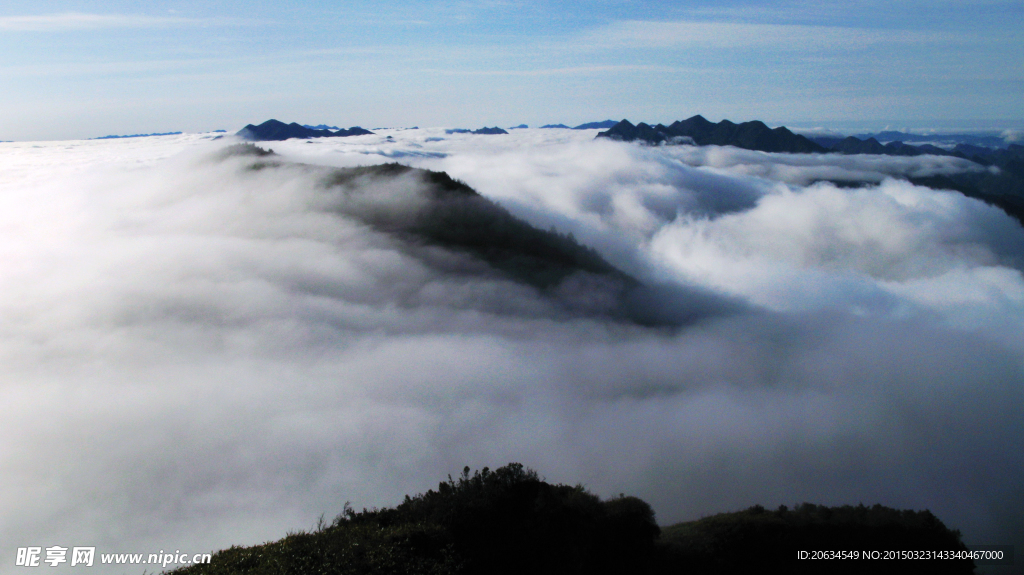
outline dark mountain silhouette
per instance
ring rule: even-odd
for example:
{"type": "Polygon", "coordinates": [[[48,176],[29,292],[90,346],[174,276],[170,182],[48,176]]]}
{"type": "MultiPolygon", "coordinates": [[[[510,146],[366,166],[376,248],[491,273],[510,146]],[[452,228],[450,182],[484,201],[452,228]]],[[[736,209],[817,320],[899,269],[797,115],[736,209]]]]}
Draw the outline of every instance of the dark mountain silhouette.
{"type": "Polygon", "coordinates": [[[179,131],[174,132],[158,133],[137,134],[127,135],[110,135],[99,137],[91,138],[95,140],[111,139],[134,138],[157,136],[178,135],[183,133],[179,131]]]}
{"type": "Polygon", "coordinates": [[[1000,137],[988,135],[954,134],[944,135],[920,135],[891,131],[874,134],[862,134],[844,138],[825,136],[817,136],[809,138],[815,143],[829,150],[845,154],[868,154],[913,156],[925,154],[965,158],[986,165],[991,165],[1016,154],[1015,149],[1021,146],[1017,144],[1008,144],[1000,137]],[[926,142],[938,142],[945,144],[944,148],[926,142]],[[925,142],[917,145],[907,144],[907,142],[925,142]]]}
{"type": "Polygon", "coordinates": [[[382,182],[409,177],[421,180],[427,201],[411,215],[400,210],[352,209],[344,205],[336,206],[339,211],[355,216],[378,230],[472,253],[510,276],[540,288],[553,287],[571,274],[579,271],[606,276],[630,283],[636,282],[609,264],[593,250],[577,243],[570,237],[538,229],[515,217],[465,184],[449,177],[446,173],[415,169],[396,163],[363,167],[331,170],[324,181],[326,188],[346,190],[348,198],[360,193],[359,189],[369,182],[382,182]]]}
{"type": "Polygon", "coordinates": [[[597,137],[604,137],[624,141],[640,141],[652,144],[662,144],[689,143],[699,145],[733,146],[745,149],[772,152],[804,153],[825,152],[826,150],[805,137],[793,133],[784,127],[771,129],[761,121],[753,121],[736,124],[727,120],[715,124],[698,115],[685,120],[675,122],[668,126],[660,124],[653,126],[643,123],[634,126],[627,120],[623,120],[605,132],[598,133],[597,137]]]}
{"type": "Polygon", "coordinates": [[[967,552],[958,532],[951,530],[929,511],[897,510],[880,505],[829,507],[804,503],[791,510],[784,506],[772,511],[757,505],[740,512],[724,513],[664,528],[659,541],[665,554],[662,564],[688,568],[687,572],[696,575],[756,573],[765,571],[767,566],[776,567],[779,573],[847,575],[865,573],[922,574],[938,573],[970,575],[975,570],[971,559],[935,561],[863,558],[862,552],[886,549],[893,552],[927,549],[967,552]],[[858,550],[857,559],[797,559],[797,552],[812,550],[858,550]]]}
{"type": "Polygon", "coordinates": [[[988,147],[969,144],[961,143],[956,145],[953,149],[954,152],[958,152],[966,157],[970,158],[975,156],[985,158],[990,156],[1000,151],[1000,150],[988,147]]]}
{"type": "Polygon", "coordinates": [[[885,154],[886,150],[884,146],[874,138],[870,138],[866,140],[861,140],[852,136],[849,136],[830,148],[831,150],[850,155],[859,154],[885,154]]]}
{"type": "Polygon", "coordinates": [[[949,150],[929,144],[924,144],[916,146],[899,141],[891,141],[883,145],[880,141],[873,137],[863,139],[853,136],[844,138],[820,137],[810,138],[816,143],[831,151],[841,153],[845,155],[867,154],[903,156],[914,156],[927,154],[934,155],[964,157],[964,155],[953,150],[949,150]]]}
{"type": "Polygon", "coordinates": [[[932,188],[958,191],[966,196],[978,199],[1000,208],[1024,225],[1024,146],[1011,144],[1005,148],[994,148],[961,144],[950,150],[927,144],[915,146],[896,141],[883,145],[873,137],[863,140],[852,135],[844,139],[828,138],[815,138],[819,143],[824,144],[832,151],[844,154],[864,154],[914,156],[926,154],[956,157],[972,161],[983,166],[992,166],[998,170],[978,171],[910,178],[911,183],[932,188]]]}
{"type": "MultiPolygon", "coordinates": [[[[660,124],[655,127],[642,123],[635,125],[624,119],[611,128],[606,131],[598,133],[596,137],[604,137],[615,140],[631,142],[637,140],[651,144],[658,144],[666,142],[670,140],[670,136],[667,134],[668,128],[660,124]]],[[[693,138],[687,138],[687,143],[694,143],[693,138]]]]}
{"type": "Polygon", "coordinates": [[[1024,146],[1011,144],[1007,149],[990,150],[982,155],[973,155],[970,159],[980,164],[997,168],[995,172],[991,170],[925,177],[910,178],[912,183],[938,189],[955,190],[969,197],[975,198],[1000,208],[1024,225],[1024,146]]]}
{"type": "Polygon", "coordinates": [[[618,123],[613,120],[607,120],[603,121],[586,123],[571,128],[577,130],[590,129],[606,129],[614,127],[618,123]]]}
{"type": "Polygon", "coordinates": [[[302,124],[302,126],[309,129],[318,130],[332,130],[336,131],[342,129],[336,126],[331,126],[324,124],[315,125],[310,125],[302,124]]]}
{"type": "Polygon", "coordinates": [[[827,149],[832,149],[846,138],[842,137],[832,136],[813,136],[807,136],[809,140],[827,149]]]}
{"type": "Polygon", "coordinates": [[[529,126],[526,124],[521,124],[519,125],[510,127],[509,129],[527,129],[529,126]]]}
{"type": "Polygon", "coordinates": [[[996,149],[960,144],[953,150],[983,165],[995,165],[1015,172],[1019,174],[1020,164],[1024,159],[1024,146],[1017,144],[1011,144],[1004,149],[996,149]]]}
{"type": "MultiPolygon", "coordinates": [[[[698,115],[683,121],[678,121],[668,126],[642,123],[634,125],[626,119],[596,136],[625,141],[639,141],[651,144],[691,143],[697,145],[729,145],[741,148],[768,152],[866,154],[901,156],[935,155],[956,157],[972,161],[983,166],[993,166],[999,170],[965,172],[956,174],[911,178],[913,183],[934,188],[954,190],[1003,209],[1008,214],[1024,224],[1024,146],[1012,143],[1004,148],[993,148],[961,143],[950,151],[927,143],[917,146],[898,141],[890,141],[884,145],[874,137],[817,137],[810,139],[793,133],[783,127],[771,129],[761,122],[755,121],[738,124],[725,120],[715,124],[698,115]]],[[[890,137],[906,134],[898,132],[882,132],[879,136],[890,137]]],[[[850,186],[858,183],[846,182],[840,185],[850,186]]],[[[941,141],[938,135],[932,141],[941,141]]]]}
{"type": "Polygon", "coordinates": [[[918,134],[896,131],[883,131],[877,133],[855,134],[858,139],[865,140],[871,138],[884,142],[921,142],[960,143],[993,148],[1002,148],[1008,144],[1002,137],[992,134],[918,134]]]}
{"type": "Polygon", "coordinates": [[[543,129],[570,129],[570,127],[564,124],[547,124],[540,127],[543,129]]]}
{"type": "MultiPolygon", "coordinates": [[[[915,146],[918,151],[923,154],[937,155],[941,155],[946,154],[951,152],[943,148],[938,147],[931,144],[921,144],[923,145],[915,146]]],[[[898,144],[903,144],[903,146],[909,146],[899,141],[898,144]]],[[[954,151],[951,155],[957,155],[954,151]]]]}
{"type": "Polygon", "coordinates": [[[504,134],[508,134],[507,131],[499,127],[495,126],[496,127],[484,127],[473,131],[470,133],[476,134],[493,135],[504,134]]]}
{"type": "Polygon", "coordinates": [[[520,464],[512,463],[492,471],[486,467],[472,474],[467,466],[456,480],[450,476],[435,489],[405,499],[394,507],[356,512],[346,503],[341,514],[329,523],[321,519],[313,531],[293,533],[281,540],[251,547],[232,547],[214,554],[210,563],[185,567],[169,572],[175,575],[268,575],[287,574],[338,575],[677,575],[733,575],[770,572],[799,574],[968,575],[975,569],[971,559],[919,559],[881,556],[882,552],[967,552],[958,532],[949,529],[931,513],[872,506],[827,507],[804,503],[791,511],[783,507],[771,512],[757,505],[741,512],[716,515],[660,529],[650,504],[636,497],[621,495],[604,501],[580,485],[551,484],[520,464]],[[820,558],[799,560],[798,552],[857,551],[857,559],[820,558]],[[879,551],[879,559],[861,558],[864,552],[879,551]]]}
{"type": "Polygon", "coordinates": [[[885,147],[873,137],[866,140],[862,140],[852,136],[848,136],[829,148],[834,151],[849,155],[860,154],[875,154],[884,155],[887,151],[885,147]]]}
{"type": "MultiPolygon", "coordinates": [[[[445,173],[418,169],[395,163],[354,168],[326,168],[307,166],[310,170],[322,170],[321,184],[336,201],[328,208],[332,212],[355,219],[376,230],[404,240],[414,256],[427,255],[418,246],[436,246],[468,256],[480,263],[473,272],[445,270],[452,273],[495,274],[536,289],[570,316],[595,315],[646,326],[681,326],[711,315],[726,314],[742,309],[742,304],[691,288],[643,284],[610,264],[593,249],[577,242],[573,235],[534,227],[445,173]],[[406,195],[410,183],[418,184],[418,198],[400,202],[390,197],[390,189],[406,195]]],[[[252,144],[229,147],[223,154],[252,157],[251,170],[263,170],[293,165],[252,144]]],[[[436,259],[423,262],[433,266],[436,259]]]]}
{"type": "Polygon", "coordinates": [[[333,132],[325,129],[313,129],[294,123],[286,124],[275,119],[271,119],[257,126],[250,124],[235,134],[244,139],[255,141],[280,141],[295,138],[305,139],[327,137],[342,137],[371,134],[374,133],[357,126],[347,129],[338,130],[333,132]]]}
{"type": "Polygon", "coordinates": [[[498,127],[484,127],[476,130],[472,130],[460,128],[452,129],[447,129],[444,131],[448,134],[453,134],[466,133],[488,135],[508,134],[507,131],[498,127]]]}

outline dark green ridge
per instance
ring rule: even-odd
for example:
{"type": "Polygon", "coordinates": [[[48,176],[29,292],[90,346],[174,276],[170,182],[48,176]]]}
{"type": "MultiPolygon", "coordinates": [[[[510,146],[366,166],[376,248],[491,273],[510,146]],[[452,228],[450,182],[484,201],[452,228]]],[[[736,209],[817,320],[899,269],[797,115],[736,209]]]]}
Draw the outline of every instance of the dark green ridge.
{"type": "Polygon", "coordinates": [[[759,506],[659,529],[651,506],[639,498],[622,495],[604,501],[579,485],[550,484],[520,464],[512,463],[492,471],[486,468],[471,474],[468,466],[456,480],[449,477],[434,490],[410,497],[392,508],[355,511],[345,502],[344,511],[329,523],[322,521],[311,531],[292,533],[280,540],[250,547],[232,547],[214,554],[211,563],[194,565],[172,571],[176,575],[457,575],[606,575],[745,574],[771,571],[796,574],[971,574],[975,568],[971,560],[797,560],[798,551],[844,550],[915,551],[966,551],[958,532],[950,530],[930,512],[859,506],[827,507],[809,504],[769,511],[759,506]]]}
{"type": "MultiPolygon", "coordinates": [[[[950,151],[928,144],[916,146],[894,140],[884,145],[872,136],[866,139],[850,136],[845,138],[821,137],[810,139],[793,133],[783,127],[770,129],[763,122],[755,121],[738,124],[725,120],[715,124],[698,115],[666,126],[660,124],[653,126],[643,123],[634,126],[627,120],[623,120],[605,132],[600,132],[597,137],[630,142],[638,141],[652,145],[682,143],[729,146],[764,152],[865,154],[899,156],[937,155],[955,157],[972,161],[982,167],[991,167],[995,169],[946,175],[909,178],[912,183],[937,189],[953,190],[998,207],[1024,226],[1024,145],[1010,144],[1003,148],[992,148],[960,143],[950,151]]],[[[847,182],[844,186],[867,185],[871,182],[847,182]]]]}
{"type": "Polygon", "coordinates": [[[803,136],[795,134],[784,127],[771,129],[761,121],[754,121],[738,124],[725,120],[718,123],[713,123],[698,115],[685,120],[675,122],[668,126],[660,124],[653,126],[643,123],[634,125],[625,119],[606,131],[600,133],[596,136],[624,141],[641,141],[649,144],[674,143],[690,143],[701,146],[709,145],[730,146],[753,150],[770,152],[809,153],[825,153],[826,149],[803,136]]]}
{"type": "Polygon", "coordinates": [[[344,137],[358,135],[374,134],[374,133],[357,126],[347,129],[340,129],[336,131],[332,131],[325,129],[311,129],[297,123],[286,124],[275,119],[271,119],[259,125],[249,124],[235,134],[244,139],[254,141],[281,141],[293,138],[305,139],[327,137],[344,137]]]}
{"type": "Polygon", "coordinates": [[[501,276],[535,288],[550,301],[557,302],[569,316],[599,316],[651,327],[679,327],[715,315],[735,313],[745,308],[744,304],[694,288],[668,285],[645,285],[609,263],[594,249],[579,243],[572,234],[536,228],[446,173],[419,169],[395,163],[349,168],[327,168],[287,163],[251,144],[228,147],[221,153],[253,157],[247,169],[258,170],[289,165],[321,171],[320,184],[326,191],[341,192],[327,209],[358,220],[376,230],[405,240],[411,245],[432,245],[473,257],[501,276]],[[402,177],[416,180],[426,202],[412,202],[409,210],[397,209],[393,203],[375,201],[376,185],[399,185],[402,177]]]}

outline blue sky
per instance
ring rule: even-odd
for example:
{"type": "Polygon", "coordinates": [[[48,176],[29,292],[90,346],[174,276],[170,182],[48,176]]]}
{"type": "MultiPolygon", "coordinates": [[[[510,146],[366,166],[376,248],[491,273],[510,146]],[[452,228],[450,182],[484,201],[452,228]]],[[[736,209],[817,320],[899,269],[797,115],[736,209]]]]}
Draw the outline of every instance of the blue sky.
{"type": "Polygon", "coordinates": [[[636,121],[669,121],[700,113],[711,119],[762,119],[774,124],[840,127],[972,127],[1017,128],[1024,124],[1024,7],[1021,0],[785,2],[494,1],[472,2],[266,2],[262,1],[50,2],[35,0],[0,3],[0,140],[63,139],[122,133],[232,129],[270,118],[363,127],[427,125],[464,126],[567,123],[626,117],[636,121]]]}

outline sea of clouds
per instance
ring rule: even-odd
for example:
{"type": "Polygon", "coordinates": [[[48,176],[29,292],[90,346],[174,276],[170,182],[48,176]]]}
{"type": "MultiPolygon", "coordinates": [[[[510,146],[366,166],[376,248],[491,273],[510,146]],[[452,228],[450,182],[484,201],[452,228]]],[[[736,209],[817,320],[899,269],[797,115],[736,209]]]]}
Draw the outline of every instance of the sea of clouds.
{"type": "MultiPolygon", "coordinates": [[[[1024,228],[1000,210],[956,193],[918,187],[898,178],[982,169],[958,158],[770,154],[718,147],[647,147],[592,138],[597,131],[519,130],[499,137],[428,130],[381,130],[374,136],[267,143],[286,163],[250,171],[250,159],[217,154],[234,140],[201,134],[117,140],[0,144],[0,443],[0,573],[12,572],[18,546],[96,546],[98,552],[200,552],[275,539],[340,513],[346,500],[356,507],[391,506],[463,469],[522,462],[553,482],[581,483],[598,495],[636,494],[652,504],[662,525],[757,504],[869,504],[930,510],[974,544],[1024,544],[1024,228]],[[395,162],[449,173],[535,226],[569,234],[644,283],[710,294],[682,304],[707,307],[700,320],[675,328],[647,328],[600,315],[561,315],[550,297],[486,271],[467,256],[379,232],[336,209],[339,199],[322,186],[324,167],[395,162]],[[836,182],[868,182],[864,187],[837,187],[836,182]]],[[[397,211],[421,201],[414,179],[397,186],[365,182],[366,197],[397,211]]]]}

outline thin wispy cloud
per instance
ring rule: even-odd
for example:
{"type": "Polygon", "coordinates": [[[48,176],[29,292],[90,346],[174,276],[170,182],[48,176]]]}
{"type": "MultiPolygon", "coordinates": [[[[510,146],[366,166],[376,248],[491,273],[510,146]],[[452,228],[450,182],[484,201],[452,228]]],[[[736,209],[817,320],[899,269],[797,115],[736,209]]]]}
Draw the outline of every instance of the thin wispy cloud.
{"type": "Polygon", "coordinates": [[[107,14],[95,14],[72,12],[55,14],[14,16],[0,16],[0,30],[28,32],[50,32],[118,28],[145,28],[202,24],[211,21],[172,16],[158,16],[107,14]]]}
{"type": "Polygon", "coordinates": [[[931,43],[952,41],[949,35],[943,33],[900,30],[885,30],[845,27],[790,24],[762,24],[685,20],[667,22],[645,21],[621,21],[586,34],[580,44],[594,48],[679,48],[722,49],[751,48],[763,46],[773,49],[794,49],[805,50],[818,47],[834,47],[841,44],[845,49],[858,49],[880,44],[899,43],[931,43]]]}
{"type": "Polygon", "coordinates": [[[544,76],[577,75],[630,72],[682,72],[687,70],[679,67],[659,65],[648,65],[638,64],[636,65],[599,65],[521,70],[501,70],[497,69],[481,70],[435,69],[424,69],[423,72],[451,75],[483,76],[544,76]]]}

